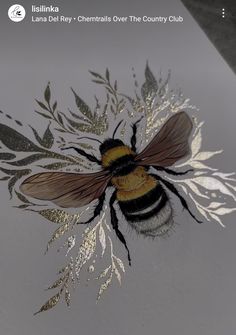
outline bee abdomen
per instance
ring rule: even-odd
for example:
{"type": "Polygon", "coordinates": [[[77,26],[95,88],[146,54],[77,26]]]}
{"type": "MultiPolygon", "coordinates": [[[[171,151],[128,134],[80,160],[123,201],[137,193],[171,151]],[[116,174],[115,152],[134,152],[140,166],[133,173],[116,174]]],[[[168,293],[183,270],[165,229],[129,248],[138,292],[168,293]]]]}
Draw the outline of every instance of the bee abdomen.
{"type": "Polygon", "coordinates": [[[133,200],[119,202],[120,207],[129,224],[138,232],[145,235],[150,236],[154,236],[161,235],[168,231],[172,224],[172,209],[166,193],[159,182],[155,188],[144,195],[140,197],[133,200]]]}

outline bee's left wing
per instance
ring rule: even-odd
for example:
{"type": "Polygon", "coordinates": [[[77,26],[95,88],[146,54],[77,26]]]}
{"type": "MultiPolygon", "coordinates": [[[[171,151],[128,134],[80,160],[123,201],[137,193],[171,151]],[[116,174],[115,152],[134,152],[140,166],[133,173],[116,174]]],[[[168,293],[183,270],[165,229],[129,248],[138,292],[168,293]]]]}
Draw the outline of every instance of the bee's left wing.
{"type": "Polygon", "coordinates": [[[20,188],[21,192],[28,196],[41,200],[47,200],[52,202],[61,207],[81,207],[88,204],[94,200],[99,198],[104,192],[112,176],[106,170],[93,173],[83,174],[60,172],[48,172],[36,174],[28,178],[21,184],[20,188]]]}
{"type": "Polygon", "coordinates": [[[189,116],[184,112],[179,112],[174,115],[168,119],[161,129],[154,137],[144,150],[135,157],[135,161],[136,161],[138,165],[167,167],[173,165],[177,161],[183,158],[189,154],[190,150],[188,141],[192,128],[192,122],[189,116]]]}

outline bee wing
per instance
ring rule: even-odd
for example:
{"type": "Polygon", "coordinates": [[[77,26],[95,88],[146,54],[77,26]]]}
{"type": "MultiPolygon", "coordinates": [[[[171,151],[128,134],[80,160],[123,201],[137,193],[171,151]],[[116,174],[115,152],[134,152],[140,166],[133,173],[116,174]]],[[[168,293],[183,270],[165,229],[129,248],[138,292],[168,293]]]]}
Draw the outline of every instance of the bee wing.
{"type": "Polygon", "coordinates": [[[173,165],[177,161],[183,158],[189,154],[190,150],[188,140],[193,126],[190,117],[184,112],[179,112],[174,115],[168,119],[161,129],[155,136],[143,151],[136,156],[135,160],[138,165],[145,165],[166,167],[173,165]]]}
{"type": "Polygon", "coordinates": [[[95,173],[83,174],[59,172],[48,172],[36,174],[28,178],[21,184],[20,189],[25,195],[42,200],[48,200],[61,207],[80,207],[88,204],[102,195],[106,188],[112,176],[106,171],[100,171],[95,173]]]}

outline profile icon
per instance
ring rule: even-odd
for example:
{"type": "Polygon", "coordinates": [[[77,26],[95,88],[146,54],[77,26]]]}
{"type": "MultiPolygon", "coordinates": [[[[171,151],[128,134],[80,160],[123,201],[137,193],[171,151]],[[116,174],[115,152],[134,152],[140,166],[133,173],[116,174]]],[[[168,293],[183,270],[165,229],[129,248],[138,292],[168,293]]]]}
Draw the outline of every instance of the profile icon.
{"type": "Polygon", "coordinates": [[[15,22],[19,22],[23,20],[25,16],[26,12],[23,6],[22,6],[18,4],[14,4],[16,5],[12,5],[9,9],[8,12],[8,16],[11,20],[15,22]]]}

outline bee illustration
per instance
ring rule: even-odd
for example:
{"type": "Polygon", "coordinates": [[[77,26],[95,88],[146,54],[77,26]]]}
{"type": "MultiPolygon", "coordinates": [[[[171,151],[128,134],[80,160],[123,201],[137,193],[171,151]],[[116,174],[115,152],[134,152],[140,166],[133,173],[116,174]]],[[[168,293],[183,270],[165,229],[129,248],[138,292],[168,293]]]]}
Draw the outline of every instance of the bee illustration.
{"type": "Polygon", "coordinates": [[[87,205],[97,198],[98,202],[91,218],[83,223],[88,224],[98,217],[103,209],[107,187],[112,187],[114,191],[109,200],[111,224],[118,238],[127,250],[129,263],[131,264],[130,253],[124,236],[119,229],[119,221],[113,204],[117,201],[120,209],[128,223],[139,233],[148,236],[157,236],[167,232],[172,225],[172,208],[166,190],[170,191],[178,197],[182,205],[196,221],[201,223],[190,210],[186,201],[178,191],[174,185],[160,176],[149,171],[151,167],[158,171],[162,171],[172,175],[183,175],[193,170],[188,170],[184,172],[177,172],[167,168],[189,154],[190,150],[188,141],[193,127],[190,117],[183,111],[172,115],[141,153],[136,153],[136,146],[137,126],[141,119],[132,124],[131,146],[126,145],[119,139],[115,139],[115,134],[122,121],[118,124],[113,133],[113,137],[101,142],[99,149],[101,156],[101,160],[79,148],[71,147],[63,149],[73,149],[90,161],[95,162],[101,166],[101,171],[93,173],[86,173],[47,172],[36,174],[28,178],[21,184],[20,189],[25,195],[42,200],[48,200],[61,207],[68,208],[74,208],[87,205]]]}

